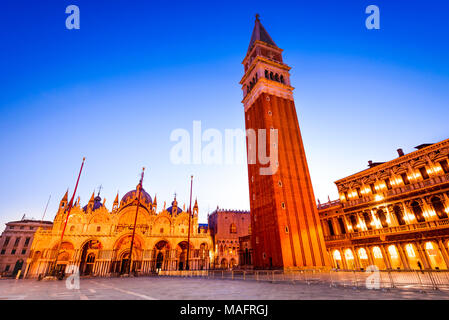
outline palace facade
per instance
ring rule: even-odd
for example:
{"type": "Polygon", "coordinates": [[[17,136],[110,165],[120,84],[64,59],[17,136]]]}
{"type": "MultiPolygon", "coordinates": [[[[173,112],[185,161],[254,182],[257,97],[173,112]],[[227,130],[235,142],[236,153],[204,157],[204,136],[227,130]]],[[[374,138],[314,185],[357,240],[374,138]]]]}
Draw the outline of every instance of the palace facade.
{"type": "Polygon", "coordinates": [[[137,190],[133,190],[125,194],[119,202],[118,194],[110,211],[100,197],[93,194],[87,205],[81,207],[79,197],[70,213],[62,244],[58,253],[58,248],[67,215],[68,197],[67,192],[60,202],[59,209],[50,230],[39,229],[35,234],[27,264],[25,276],[34,277],[46,274],[56,262],[57,269],[71,274],[78,268],[81,275],[111,276],[126,273],[132,262],[132,271],[141,274],[149,274],[163,270],[185,270],[188,250],[190,254],[189,262],[190,270],[207,270],[214,259],[213,243],[207,227],[198,225],[198,204],[196,200],[192,212],[189,244],[188,239],[189,213],[179,206],[175,197],[170,207],[166,208],[164,203],[162,210],[158,211],[156,195],[154,199],[142,188],[131,261],[130,263],[130,246],[137,206],[137,190]]]}
{"type": "Polygon", "coordinates": [[[219,269],[232,269],[240,266],[242,262],[239,254],[240,248],[239,237],[251,234],[251,228],[250,211],[233,210],[226,210],[217,208],[215,211],[208,216],[208,224],[214,247],[213,246],[215,253],[214,268],[219,269]]]}
{"type": "Polygon", "coordinates": [[[326,247],[334,268],[349,269],[365,269],[370,265],[375,265],[380,269],[449,269],[449,165],[448,161],[449,151],[449,139],[433,144],[424,144],[416,147],[416,151],[406,154],[400,148],[396,159],[383,163],[368,162],[370,168],[336,181],[340,199],[319,205],[320,217],[325,236],[326,247]]]}

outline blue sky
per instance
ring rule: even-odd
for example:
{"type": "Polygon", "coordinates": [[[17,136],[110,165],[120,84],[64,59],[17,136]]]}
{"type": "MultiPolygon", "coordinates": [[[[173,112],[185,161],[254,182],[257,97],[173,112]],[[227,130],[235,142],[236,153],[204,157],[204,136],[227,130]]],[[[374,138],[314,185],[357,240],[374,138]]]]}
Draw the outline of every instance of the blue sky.
{"type": "Polygon", "coordinates": [[[447,1],[284,1],[275,5],[270,1],[195,1],[175,2],[75,0],[69,1],[43,1],[3,0],[0,15],[0,150],[0,223],[26,216],[41,219],[48,196],[52,196],[46,218],[53,219],[58,204],[66,189],[73,189],[82,157],[87,158],[78,193],[83,204],[101,184],[109,208],[118,190],[121,197],[137,184],[142,166],[148,167],[143,187],[153,196],[157,193],[159,207],[169,203],[176,191],[180,203],[188,203],[190,174],[194,174],[194,197],[198,197],[201,221],[216,207],[249,209],[246,165],[175,165],[170,162],[170,150],[174,144],[169,138],[174,129],[181,128],[191,131],[193,120],[201,120],[203,129],[244,128],[242,94],[238,83],[243,73],[241,62],[244,58],[254,24],[254,13],[260,13],[262,23],[278,46],[284,49],[284,61],[290,65],[296,104],[316,197],[322,200],[338,197],[333,181],[366,168],[368,160],[385,161],[396,157],[399,146],[409,153],[415,145],[449,139],[447,120],[449,115],[449,26],[447,1]],[[65,29],[65,8],[71,4],[79,5],[81,15],[81,30],[65,29]],[[380,30],[367,30],[365,8],[373,3],[380,8],[380,30]]]}

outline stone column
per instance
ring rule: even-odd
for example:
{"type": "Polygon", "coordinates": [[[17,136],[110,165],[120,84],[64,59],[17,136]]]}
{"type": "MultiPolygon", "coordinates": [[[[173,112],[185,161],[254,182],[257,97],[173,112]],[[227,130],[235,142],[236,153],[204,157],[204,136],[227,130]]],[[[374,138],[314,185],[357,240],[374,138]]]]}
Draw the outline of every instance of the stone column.
{"type": "Polygon", "coordinates": [[[340,252],[341,257],[342,261],[341,259],[343,265],[343,269],[349,269],[346,259],[344,249],[341,249],[340,252]]]}
{"type": "Polygon", "coordinates": [[[386,213],[387,219],[391,222],[388,223],[388,227],[390,227],[399,225],[399,224],[396,220],[394,216],[395,215],[391,213],[388,206],[385,206],[386,213]]]}
{"type": "Polygon", "coordinates": [[[409,208],[404,202],[401,202],[401,204],[403,208],[403,215],[408,217],[404,219],[407,225],[408,224],[412,224],[416,222],[417,222],[416,218],[414,214],[415,213],[410,213],[409,208]],[[413,220],[409,220],[408,216],[410,215],[414,218],[413,220]]]}
{"type": "Polygon", "coordinates": [[[365,250],[367,254],[370,266],[371,265],[375,265],[375,261],[372,253],[371,246],[370,248],[369,246],[365,248],[365,250]]]}
{"type": "Polygon", "coordinates": [[[411,269],[409,263],[408,264],[408,259],[406,253],[405,253],[401,243],[398,243],[397,246],[399,254],[401,258],[401,259],[404,269],[411,269]]]}
{"type": "Polygon", "coordinates": [[[334,229],[335,236],[336,235],[338,235],[342,234],[341,229],[340,231],[339,225],[336,218],[331,218],[331,222],[334,229]]]}
{"type": "Polygon", "coordinates": [[[415,244],[417,248],[420,259],[424,269],[431,269],[431,264],[421,242],[416,242],[415,244]]]}
{"type": "Polygon", "coordinates": [[[426,198],[422,198],[423,208],[425,212],[426,210],[429,215],[429,217],[425,217],[427,222],[427,220],[431,221],[434,220],[438,220],[438,217],[435,211],[431,205],[430,204],[428,199],[426,198]],[[432,216],[429,214],[433,213],[436,214],[432,216]]]}
{"type": "Polygon", "coordinates": [[[354,257],[355,268],[359,270],[361,269],[361,263],[360,263],[358,255],[354,247],[354,245],[351,249],[354,257]]]}
{"type": "Polygon", "coordinates": [[[392,269],[392,266],[388,250],[387,250],[385,245],[381,245],[379,246],[380,248],[382,253],[383,259],[387,269],[392,269]]]}
{"type": "Polygon", "coordinates": [[[449,256],[447,250],[444,245],[443,241],[440,238],[438,241],[438,246],[441,254],[445,262],[447,270],[448,268],[449,270],[449,256]]]}

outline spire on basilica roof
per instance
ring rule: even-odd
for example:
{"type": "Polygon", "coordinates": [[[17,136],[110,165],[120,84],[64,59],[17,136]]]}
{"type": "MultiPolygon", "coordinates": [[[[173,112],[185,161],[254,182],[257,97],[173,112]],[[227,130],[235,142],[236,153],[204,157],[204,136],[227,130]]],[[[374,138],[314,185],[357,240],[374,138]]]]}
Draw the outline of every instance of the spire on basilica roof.
{"type": "Polygon", "coordinates": [[[256,40],[261,41],[270,45],[277,47],[277,46],[268,33],[262,25],[260,21],[260,15],[256,14],[255,26],[254,27],[250,42],[248,49],[248,53],[251,50],[256,40]]]}
{"type": "Polygon", "coordinates": [[[89,202],[94,202],[95,200],[95,190],[92,194],[91,198],[90,198],[89,202]]]}
{"type": "Polygon", "coordinates": [[[64,196],[61,201],[63,201],[67,202],[68,200],[68,190],[67,190],[64,196]]]}

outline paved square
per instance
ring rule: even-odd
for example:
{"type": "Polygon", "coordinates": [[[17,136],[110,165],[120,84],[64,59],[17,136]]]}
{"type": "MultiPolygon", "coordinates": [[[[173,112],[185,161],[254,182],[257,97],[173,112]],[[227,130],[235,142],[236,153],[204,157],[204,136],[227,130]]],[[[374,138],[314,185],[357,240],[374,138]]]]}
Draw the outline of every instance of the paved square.
{"type": "Polygon", "coordinates": [[[380,290],[354,289],[350,287],[330,287],[324,284],[282,283],[259,282],[253,281],[194,278],[159,277],[141,277],[137,278],[92,278],[80,280],[80,289],[70,290],[66,288],[66,281],[8,280],[0,280],[0,300],[11,299],[24,299],[53,300],[64,299],[87,300],[132,300],[137,299],[142,300],[196,300],[266,300],[270,299],[277,300],[299,300],[322,299],[328,300],[349,299],[380,299],[384,300],[399,299],[449,299],[449,291],[430,290],[423,292],[402,289],[380,290]]]}

